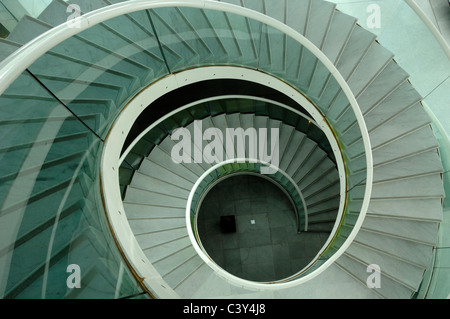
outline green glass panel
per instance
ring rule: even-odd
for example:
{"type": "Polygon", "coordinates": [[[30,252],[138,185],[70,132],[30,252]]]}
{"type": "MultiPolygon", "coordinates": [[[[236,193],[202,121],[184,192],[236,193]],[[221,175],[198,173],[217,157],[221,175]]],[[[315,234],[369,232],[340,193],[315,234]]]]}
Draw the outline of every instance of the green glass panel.
{"type": "Polygon", "coordinates": [[[4,289],[3,298],[114,298],[140,291],[139,286],[126,268],[119,271],[122,258],[109,231],[109,226],[106,221],[99,187],[98,161],[102,147],[102,141],[88,129],[89,118],[83,123],[55,99],[26,71],[0,97],[1,135],[9,138],[3,139],[0,147],[1,197],[0,224],[8,225],[8,229],[3,229],[0,235],[2,245],[1,249],[4,289]],[[81,289],[75,290],[67,285],[69,265],[77,265],[80,270],[81,289]],[[27,95],[40,98],[35,100],[26,99],[27,95]]]}
{"type": "Polygon", "coordinates": [[[143,12],[139,12],[115,18],[94,26],[62,42],[37,60],[29,69],[48,89],[78,117],[82,119],[91,116],[97,116],[96,123],[89,123],[90,128],[103,138],[106,134],[109,126],[120,111],[129,98],[154,81],[168,74],[157,40],[153,32],[148,18],[142,19],[143,12]]]}

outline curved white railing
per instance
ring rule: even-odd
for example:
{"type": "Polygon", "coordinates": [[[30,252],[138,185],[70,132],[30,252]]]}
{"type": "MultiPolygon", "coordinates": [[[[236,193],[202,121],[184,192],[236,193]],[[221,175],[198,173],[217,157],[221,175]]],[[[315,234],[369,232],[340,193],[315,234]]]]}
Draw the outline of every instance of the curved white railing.
{"type": "MultiPolygon", "coordinates": [[[[206,178],[213,172],[223,166],[229,164],[249,161],[251,159],[245,158],[234,158],[216,164],[204,172],[198,179],[192,188],[189,195],[186,206],[186,221],[188,234],[192,244],[197,253],[207,265],[211,267],[218,275],[239,286],[241,286],[256,289],[265,289],[268,287],[267,283],[259,283],[243,279],[233,275],[228,272],[215,263],[207,253],[201,242],[200,237],[198,233],[194,233],[193,229],[198,229],[191,223],[191,213],[193,200],[198,188],[204,180],[206,178]]],[[[283,171],[272,164],[259,160],[256,162],[265,166],[272,170],[278,171],[289,180],[289,182],[293,185],[300,196],[305,210],[305,228],[308,224],[308,217],[306,209],[306,203],[300,190],[292,179],[283,171]]],[[[317,255],[320,255],[325,250],[328,245],[328,241],[320,250],[317,255]]],[[[196,207],[195,218],[195,224],[197,223],[198,211],[200,204],[196,207]]],[[[279,286],[271,281],[270,287],[277,287],[279,286]]],[[[257,175],[263,177],[265,175],[257,175]]],[[[206,193],[201,196],[204,197],[206,193]]],[[[271,180],[268,176],[267,179],[271,180]]]]}
{"type": "MultiPolygon", "coordinates": [[[[331,61],[309,40],[291,28],[277,20],[252,10],[220,2],[207,0],[160,1],[132,0],[101,8],[79,17],[72,21],[60,25],[44,33],[19,49],[0,64],[0,95],[4,92],[21,74],[41,56],[65,40],[95,25],[115,17],[142,10],[169,7],[187,7],[220,11],[245,17],[260,22],[280,31],[295,40],[316,56],[335,78],[350,103],[360,129],[365,150],[367,173],[364,197],[359,216],[352,231],[337,252],[323,264],[320,268],[295,282],[304,282],[311,279],[319,274],[335,261],[347,248],[351,244],[363,222],[368,208],[372,188],[373,174],[373,163],[371,146],[367,128],[355,97],[346,81],[331,61]],[[73,28],[74,23],[80,26],[77,28],[73,28]]],[[[105,141],[104,151],[101,164],[102,188],[105,207],[109,220],[113,225],[115,231],[126,230],[130,233],[129,225],[121,224],[111,216],[122,215],[123,210],[118,189],[111,191],[111,186],[114,180],[118,180],[118,165],[120,157],[120,147],[126,138],[123,130],[112,130],[105,141]]],[[[146,264],[145,257],[135,239],[131,239],[132,244],[126,249],[121,245],[122,251],[128,260],[137,259],[140,266],[134,269],[141,281],[154,288],[151,282],[160,284],[157,290],[158,297],[176,297],[173,291],[165,287],[161,277],[156,273],[151,265],[146,264]]],[[[130,240],[130,238],[118,239],[119,246],[130,240]]],[[[161,92],[167,92],[169,85],[165,89],[161,88],[161,92]]],[[[172,88],[177,86],[176,81],[172,84],[172,88]]],[[[283,286],[293,285],[291,283],[287,283],[283,286]]],[[[117,125],[117,121],[113,127],[117,125]]]]}
{"type": "MultiPolygon", "coordinates": [[[[241,79],[266,86],[270,81],[270,87],[291,98],[300,105],[311,115],[311,119],[326,135],[335,156],[341,183],[341,195],[339,209],[336,220],[341,221],[344,212],[346,195],[346,184],[345,165],[336,138],[318,110],[300,93],[286,83],[263,72],[234,66],[205,66],[184,71],[171,75],[160,80],[145,89],[136,96],[119,115],[110,132],[106,141],[102,161],[102,168],[103,190],[105,198],[105,203],[112,227],[124,251],[133,251],[136,256],[129,259],[138,272],[144,274],[142,277],[153,277],[149,268],[140,261],[146,259],[134,237],[132,231],[129,227],[125,214],[115,214],[116,211],[124,212],[119,187],[118,168],[126,156],[119,155],[127,135],[123,132],[129,132],[134,122],[145,108],[157,99],[171,91],[190,84],[204,81],[210,79],[241,79]]],[[[167,118],[181,110],[177,109],[155,121],[146,129],[142,136],[167,118]]],[[[301,112],[283,104],[279,103],[279,107],[284,107],[296,114],[305,116],[301,112]]],[[[280,289],[288,283],[269,285],[273,289],[280,289]]],[[[183,108],[197,104],[203,101],[209,101],[215,97],[187,104],[183,108]]],[[[267,285],[255,285],[247,283],[254,288],[265,289],[267,285]]],[[[153,281],[150,286],[154,290],[158,285],[158,281],[153,281]]],[[[335,223],[332,234],[338,229],[339,223],[335,223]]],[[[132,145],[126,151],[131,151],[132,145]]],[[[244,97],[236,95],[232,97],[244,97]]],[[[331,235],[327,242],[331,241],[331,235]]],[[[141,138],[139,136],[134,142],[141,138]]],[[[295,281],[293,285],[299,282],[295,281]]]]}
{"type": "MultiPolygon", "coordinates": [[[[216,96],[203,99],[189,103],[168,113],[151,124],[136,137],[130,144],[122,154],[119,160],[119,167],[124,162],[127,156],[138,142],[155,127],[165,120],[171,117],[177,113],[203,103],[214,101],[229,99],[250,99],[276,105],[302,117],[309,121],[312,124],[323,130],[324,128],[319,126],[314,119],[296,109],[282,103],[265,98],[243,95],[223,95],[219,96],[216,96]]],[[[307,206],[302,193],[291,177],[284,172],[277,168],[289,181],[296,189],[302,200],[305,213],[305,226],[304,231],[308,231],[308,221],[307,206]]],[[[337,166],[342,169],[344,165],[342,158],[336,151],[338,148],[337,143],[334,139],[331,143],[334,147],[332,149],[337,162],[337,166]]],[[[340,220],[344,210],[340,208],[337,220],[340,220]]],[[[345,192],[341,190],[341,204],[344,200],[345,192]]],[[[328,132],[328,137],[332,136],[331,132],[328,132]]],[[[236,73],[242,74],[243,69],[236,73]]]]}
{"type": "MultiPolygon", "coordinates": [[[[196,183],[191,190],[192,196],[194,196],[197,189],[204,179],[208,176],[214,171],[221,167],[231,163],[235,163],[250,162],[253,164],[257,163],[265,166],[279,173],[288,180],[290,184],[294,187],[295,191],[300,197],[305,214],[304,219],[305,224],[304,231],[308,231],[308,219],[307,206],[303,194],[298,186],[292,178],[285,172],[278,167],[274,165],[257,159],[245,158],[234,158],[218,163],[211,168],[204,172],[199,178],[196,183]]],[[[273,179],[268,175],[242,171],[240,173],[244,174],[248,174],[258,176],[267,180],[272,181],[289,197],[293,195],[286,192],[287,191],[273,179]]],[[[214,182],[208,186],[208,191],[215,185],[220,181],[214,182]]],[[[291,198],[290,199],[292,204],[297,214],[297,208],[291,198]]],[[[192,227],[190,219],[187,222],[188,226],[192,227]]],[[[192,204],[192,203],[187,205],[186,213],[192,204]]],[[[236,175],[238,172],[230,173],[228,177],[232,175],[236,175]]],[[[202,199],[201,199],[197,205],[199,209],[202,199]]],[[[206,195],[207,192],[201,196],[203,199],[206,195]]],[[[196,216],[196,221],[198,216],[198,210],[196,216]]],[[[191,199],[191,203],[193,197],[189,196],[191,199]]],[[[223,180],[222,176],[219,180],[223,180]]],[[[197,238],[199,238],[197,233],[197,238]]]]}
{"type": "Polygon", "coordinates": [[[404,0],[424,23],[436,39],[449,59],[450,59],[450,46],[444,38],[440,32],[433,23],[427,16],[414,0],[404,0]]]}

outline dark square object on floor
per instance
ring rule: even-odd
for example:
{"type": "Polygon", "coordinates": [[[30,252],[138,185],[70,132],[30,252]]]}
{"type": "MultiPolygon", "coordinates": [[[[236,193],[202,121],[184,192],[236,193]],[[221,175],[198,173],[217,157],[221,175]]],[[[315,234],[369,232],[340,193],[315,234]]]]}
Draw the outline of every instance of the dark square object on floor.
{"type": "Polygon", "coordinates": [[[229,215],[225,216],[221,216],[220,219],[220,226],[222,233],[232,233],[236,232],[236,228],[235,217],[234,215],[229,215]]]}

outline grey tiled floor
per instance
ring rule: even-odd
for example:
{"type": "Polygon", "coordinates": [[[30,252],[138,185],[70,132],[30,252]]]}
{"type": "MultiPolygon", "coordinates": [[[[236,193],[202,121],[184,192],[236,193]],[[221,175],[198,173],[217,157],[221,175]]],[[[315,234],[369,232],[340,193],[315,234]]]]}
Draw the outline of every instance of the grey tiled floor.
{"type": "Polygon", "coordinates": [[[226,179],[215,186],[208,194],[204,200],[198,218],[198,227],[200,238],[205,249],[213,260],[226,271],[241,278],[261,282],[280,280],[296,273],[306,266],[316,255],[329,236],[323,233],[297,233],[295,214],[288,198],[279,188],[270,182],[259,177],[248,175],[240,175],[226,179]],[[222,233],[220,229],[220,216],[235,215],[236,223],[236,233],[222,233]]]}

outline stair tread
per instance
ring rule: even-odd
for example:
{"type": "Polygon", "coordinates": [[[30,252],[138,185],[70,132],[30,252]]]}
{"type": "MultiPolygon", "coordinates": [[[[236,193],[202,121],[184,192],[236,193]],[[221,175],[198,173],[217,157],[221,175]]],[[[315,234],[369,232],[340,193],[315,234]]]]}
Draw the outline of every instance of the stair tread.
{"type": "Polygon", "coordinates": [[[181,176],[160,165],[154,163],[146,158],[145,158],[141,164],[139,171],[143,174],[156,178],[164,180],[174,185],[176,185],[186,189],[191,189],[195,181],[188,180],[181,176]]]}
{"type": "Polygon", "coordinates": [[[130,227],[131,227],[135,235],[143,234],[147,233],[158,232],[171,229],[185,227],[185,218],[162,218],[160,219],[149,219],[129,220],[130,227]]]}
{"type": "Polygon", "coordinates": [[[443,197],[442,180],[439,172],[432,175],[428,175],[408,178],[391,180],[384,182],[374,182],[372,189],[372,198],[401,197],[443,197]]]}
{"type": "Polygon", "coordinates": [[[183,267],[184,263],[197,255],[193,247],[192,246],[188,246],[165,258],[153,264],[153,265],[159,272],[163,278],[167,275],[176,270],[183,267]]]}
{"type": "Polygon", "coordinates": [[[189,237],[181,237],[181,238],[171,241],[166,242],[160,245],[149,247],[142,247],[143,250],[148,259],[152,264],[167,257],[173,254],[183,248],[191,245],[189,237]]]}
{"type": "Polygon", "coordinates": [[[187,198],[189,196],[190,190],[179,187],[180,186],[173,185],[163,180],[158,179],[139,173],[139,171],[136,171],[130,184],[130,186],[145,190],[159,193],[169,195],[173,195],[177,197],[183,197],[187,198]]]}
{"type": "Polygon", "coordinates": [[[176,287],[180,284],[187,278],[192,274],[191,273],[195,271],[204,263],[202,259],[197,255],[194,255],[196,256],[187,261],[180,267],[171,273],[164,276],[164,280],[172,287],[176,287]]]}
{"type": "Polygon", "coordinates": [[[383,165],[374,167],[374,182],[381,181],[410,176],[432,173],[439,173],[443,172],[442,163],[436,150],[430,150],[410,157],[383,165]],[[425,167],[424,163],[428,163],[425,167]]]}
{"type": "Polygon", "coordinates": [[[431,245],[436,245],[437,241],[437,236],[438,222],[428,222],[384,217],[377,217],[368,215],[364,220],[362,227],[362,229],[382,234],[386,234],[421,243],[431,245]]]}
{"type": "Polygon", "coordinates": [[[422,276],[424,272],[424,268],[413,265],[404,261],[400,260],[394,256],[382,253],[363,246],[356,243],[354,243],[346,250],[346,254],[358,259],[368,265],[375,264],[379,266],[382,272],[394,278],[413,290],[417,290],[422,280],[422,276]]]}
{"type": "Polygon", "coordinates": [[[129,186],[126,194],[125,201],[132,203],[152,205],[170,207],[184,207],[187,202],[187,198],[179,197],[175,197],[171,195],[162,194],[154,192],[136,188],[131,186],[129,186]]]}
{"type": "Polygon", "coordinates": [[[184,217],[186,213],[186,207],[170,207],[142,204],[126,202],[125,200],[124,204],[124,208],[128,219],[137,219],[145,217],[154,218],[165,218],[184,217]]]}
{"type": "Polygon", "coordinates": [[[214,271],[207,264],[203,263],[198,269],[174,289],[182,298],[191,298],[196,292],[200,290],[202,285],[206,283],[209,277],[214,275],[214,271]]]}
{"type": "Polygon", "coordinates": [[[354,241],[374,248],[383,250],[386,253],[402,259],[425,268],[429,266],[432,250],[430,246],[413,242],[399,238],[386,236],[380,236],[375,233],[369,231],[361,230],[356,237],[354,241]]]}

